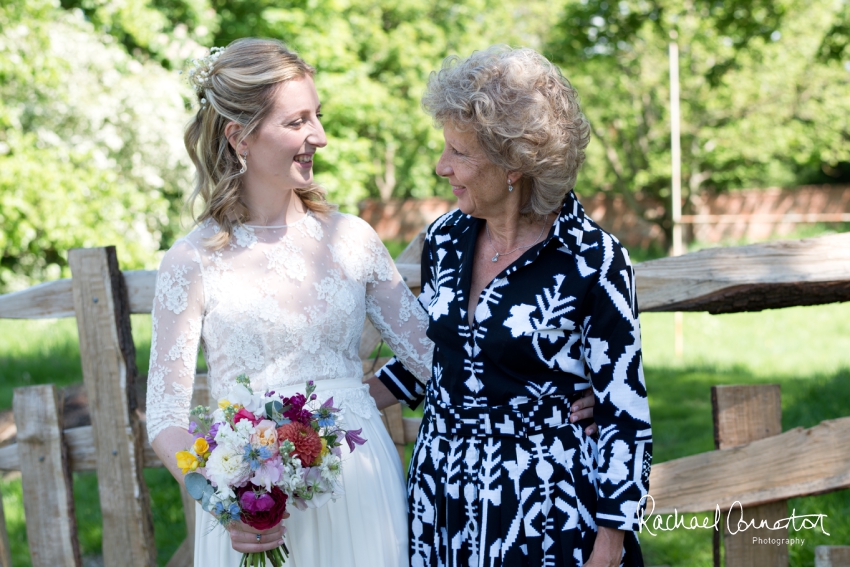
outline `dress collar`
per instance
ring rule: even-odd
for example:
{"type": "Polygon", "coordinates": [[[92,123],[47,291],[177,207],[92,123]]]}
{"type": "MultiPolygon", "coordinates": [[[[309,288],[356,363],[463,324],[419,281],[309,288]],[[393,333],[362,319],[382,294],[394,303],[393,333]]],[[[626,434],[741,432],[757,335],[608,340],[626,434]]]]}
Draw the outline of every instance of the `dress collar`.
{"type": "MultiPolygon", "coordinates": [[[[542,242],[535,246],[532,250],[542,250],[552,239],[556,239],[573,253],[582,252],[582,235],[585,230],[585,223],[586,219],[584,210],[572,189],[565,197],[562,207],[547,236],[542,242]]],[[[432,232],[451,235],[454,240],[464,235],[468,237],[472,234],[477,234],[476,229],[482,220],[463,213],[458,208],[453,212],[448,214],[441,224],[432,228],[432,232]]]]}

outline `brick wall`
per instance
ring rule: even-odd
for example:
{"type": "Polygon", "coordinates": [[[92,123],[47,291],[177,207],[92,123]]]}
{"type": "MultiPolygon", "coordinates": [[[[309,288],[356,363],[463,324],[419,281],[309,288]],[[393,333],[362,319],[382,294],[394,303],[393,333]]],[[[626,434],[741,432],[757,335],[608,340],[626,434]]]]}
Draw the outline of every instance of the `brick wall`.
{"type": "MultiPolygon", "coordinates": [[[[684,212],[698,219],[702,216],[711,215],[710,222],[696,222],[687,227],[686,240],[697,240],[715,243],[744,240],[755,241],[788,234],[804,223],[793,215],[816,214],[850,215],[850,186],[804,186],[791,189],[774,188],[754,190],[743,190],[718,195],[704,194],[692,200],[684,212]],[[792,215],[783,219],[781,215],[792,215]]],[[[421,229],[446,212],[455,208],[455,199],[434,198],[425,199],[393,200],[386,202],[367,200],[360,203],[360,216],[372,225],[383,239],[412,239],[421,229]]],[[[645,248],[654,243],[663,244],[663,231],[656,225],[637,217],[620,197],[599,194],[580,198],[589,216],[628,246],[645,248]]],[[[664,213],[662,204],[645,201],[641,205],[657,214],[664,213]]]]}

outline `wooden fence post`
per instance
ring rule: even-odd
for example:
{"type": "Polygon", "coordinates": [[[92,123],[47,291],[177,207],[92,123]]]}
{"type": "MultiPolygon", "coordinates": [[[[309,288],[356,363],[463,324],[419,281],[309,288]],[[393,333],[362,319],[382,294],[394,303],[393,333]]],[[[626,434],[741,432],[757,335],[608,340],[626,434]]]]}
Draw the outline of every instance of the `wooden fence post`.
{"type": "Polygon", "coordinates": [[[105,567],[145,567],[157,564],[149,496],[143,476],[143,454],[141,424],[137,416],[134,383],[136,377],[135,350],[131,334],[129,301],[126,286],[118,265],[115,247],[78,249],[69,251],[74,304],[78,328],[83,376],[89,400],[93,439],[96,454],[98,483],[103,522],[103,554],[105,567]]]}
{"type": "Polygon", "coordinates": [[[11,567],[11,553],[7,529],[6,525],[4,508],[2,502],[2,493],[0,493],[0,567],[11,567]]]}
{"type": "Polygon", "coordinates": [[[850,566],[850,546],[816,546],[815,551],[815,567],[846,567],[850,566]]]}
{"type": "MultiPolygon", "coordinates": [[[[781,393],[779,384],[771,385],[713,386],[711,391],[716,449],[727,449],[781,433],[781,393]]],[[[788,567],[788,551],[786,545],[763,545],[753,542],[754,537],[765,539],[788,539],[788,528],[776,530],[750,528],[732,535],[726,529],[727,514],[723,514],[725,567],[788,567]]],[[[756,526],[764,519],[770,525],[779,520],[787,517],[787,501],[781,501],[745,508],[742,515],[747,522],[754,520],[756,526]]],[[[715,531],[714,564],[720,566],[719,547],[719,533],[715,531]]],[[[733,512],[731,523],[737,524],[739,513],[733,512]]]]}
{"type": "MultiPolygon", "coordinates": [[[[17,446],[20,464],[28,543],[33,567],[80,567],[81,561],[74,510],[72,477],[67,459],[67,451],[62,438],[61,423],[62,408],[54,384],[15,389],[13,401],[14,416],[17,429],[17,446]]],[[[8,558],[4,558],[4,565],[9,565],[8,558]]]]}
{"type": "MultiPolygon", "coordinates": [[[[189,494],[185,487],[181,483],[180,490],[187,532],[187,536],[169,560],[166,567],[189,567],[193,566],[196,513],[196,502],[189,494]]],[[[199,406],[209,406],[209,388],[206,373],[200,373],[195,376],[191,406],[193,408],[199,406]]]]}

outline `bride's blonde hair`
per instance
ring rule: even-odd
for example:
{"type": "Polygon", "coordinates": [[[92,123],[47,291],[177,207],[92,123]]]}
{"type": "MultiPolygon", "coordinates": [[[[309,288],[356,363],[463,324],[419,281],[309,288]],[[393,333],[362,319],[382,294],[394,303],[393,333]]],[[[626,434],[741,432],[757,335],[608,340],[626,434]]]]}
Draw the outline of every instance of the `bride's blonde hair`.
{"type": "MultiPolygon", "coordinates": [[[[196,62],[189,75],[200,102],[200,108],[186,130],[184,137],[185,146],[196,168],[195,187],[186,204],[191,212],[198,197],[202,198],[203,210],[195,219],[199,223],[212,218],[220,227],[220,231],[206,243],[215,250],[229,243],[234,227],[250,220],[249,211],[241,199],[242,176],[246,162],[230,144],[225,134],[227,123],[234,122],[242,126],[235,145],[251,135],[273,107],[275,90],[285,82],[314,76],[315,70],[281,42],[267,39],[246,38],[237,40],[224,49],[213,49],[210,56],[196,62]]],[[[326,199],[326,190],[313,183],[307,187],[294,190],[308,209],[320,214],[335,209],[326,199]]]]}

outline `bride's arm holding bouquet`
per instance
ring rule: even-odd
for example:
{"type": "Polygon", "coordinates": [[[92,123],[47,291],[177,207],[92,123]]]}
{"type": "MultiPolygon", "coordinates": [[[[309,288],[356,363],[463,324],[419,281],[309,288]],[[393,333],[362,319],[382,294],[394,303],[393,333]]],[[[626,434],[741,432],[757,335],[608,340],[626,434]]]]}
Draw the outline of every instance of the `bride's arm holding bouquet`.
{"type": "MultiPolygon", "coordinates": [[[[179,466],[176,454],[192,446],[196,439],[189,431],[189,417],[204,311],[204,296],[201,258],[193,244],[182,238],[164,256],[158,274],[152,316],[151,354],[148,381],[146,418],[149,440],[154,451],[178,483],[185,486],[183,469],[179,466]]],[[[278,548],[284,534],[282,523],[268,530],[257,530],[241,522],[235,522],[229,530],[233,548],[242,553],[256,553],[278,548]]]]}

